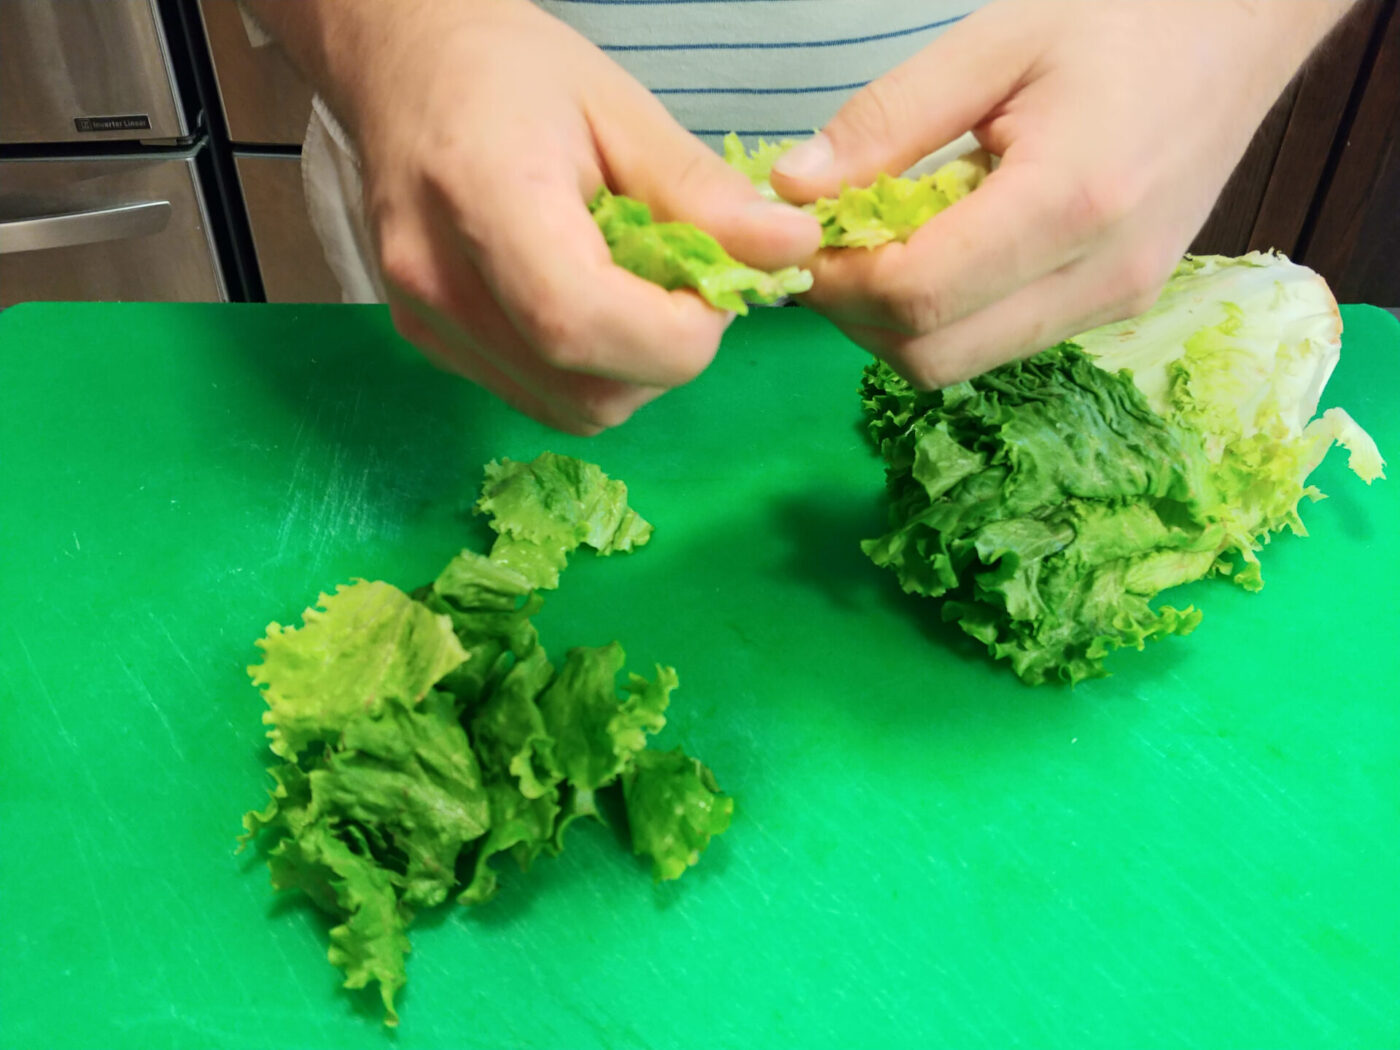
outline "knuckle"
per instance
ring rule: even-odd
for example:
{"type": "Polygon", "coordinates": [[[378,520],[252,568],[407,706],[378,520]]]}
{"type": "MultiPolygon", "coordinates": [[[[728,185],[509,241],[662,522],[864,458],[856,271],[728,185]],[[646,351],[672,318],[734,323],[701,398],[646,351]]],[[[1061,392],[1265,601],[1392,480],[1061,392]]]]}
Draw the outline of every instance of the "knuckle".
{"type": "Polygon", "coordinates": [[[1154,305],[1170,274],[1174,259],[1171,264],[1163,262],[1156,252],[1138,251],[1129,256],[1122,264],[1120,300],[1127,316],[1135,316],[1148,310],[1154,305]]]}
{"type": "Polygon", "coordinates": [[[951,319],[950,308],[945,295],[937,288],[924,282],[904,280],[892,282],[885,304],[892,320],[901,330],[914,335],[930,333],[937,330],[951,319]]]}
{"type": "Polygon", "coordinates": [[[704,201],[709,195],[709,191],[723,176],[725,169],[717,175],[714,164],[715,158],[707,152],[703,154],[696,152],[683,159],[671,175],[668,196],[675,200],[688,201],[704,201]]]}
{"type": "Polygon", "coordinates": [[[522,324],[529,340],[544,363],[564,371],[583,371],[588,369],[595,360],[592,337],[593,325],[585,306],[570,302],[557,291],[541,290],[523,313],[522,324]]]}
{"type": "Polygon", "coordinates": [[[390,303],[390,316],[395,329],[402,338],[416,345],[421,345],[429,339],[429,329],[425,321],[401,302],[390,303]]]}
{"type": "Polygon", "coordinates": [[[663,359],[669,367],[669,385],[679,386],[692,381],[708,368],[714,359],[724,332],[707,323],[684,327],[663,351],[663,359]]]}
{"type": "Polygon", "coordinates": [[[589,429],[598,432],[620,426],[629,420],[635,410],[634,404],[624,391],[611,386],[596,385],[579,392],[574,403],[575,411],[589,429]]]}
{"type": "Polygon", "coordinates": [[[940,389],[954,384],[967,378],[963,370],[945,356],[925,353],[908,355],[897,361],[891,361],[892,366],[899,372],[917,389],[928,390],[940,389]]]}
{"type": "Polygon", "coordinates": [[[1020,359],[1041,352],[1076,334],[1072,323],[1040,316],[1036,316],[1028,320],[1025,328],[1019,339],[1004,348],[1008,359],[1020,359]]]}
{"type": "Polygon", "coordinates": [[[1136,317],[1150,310],[1156,303],[1158,294],[1154,291],[1136,294],[1128,299],[1124,305],[1123,310],[1126,318],[1136,317]]]}
{"type": "Polygon", "coordinates": [[[1115,176],[1095,175],[1073,184],[1067,197],[1066,216],[1069,227],[1081,235],[1091,237],[1115,228],[1132,212],[1136,203],[1136,196],[1129,180],[1115,176]]]}
{"type": "MultiPolygon", "coordinates": [[[[481,203],[490,199],[493,188],[479,162],[467,152],[451,146],[441,146],[419,160],[421,184],[427,198],[443,209],[451,224],[453,237],[473,256],[481,254],[491,246],[493,213],[481,203]]],[[[525,169],[514,177],[521,193],[532,193],[537,178],[533,170],[525,169]]]]}
{"type": "Polygon", "coordinates": [[[409,300],[425,303],[431,301],[435,294],[436,288],[430,261],[415,241],[403,235],[391,232],[381,237],[380,256],[380,268],[382,276],[387,285],[409,300]]]}
{"type": "Polygon", "coordinates": [[[606,428],[577,421],[549,418],[542,418],[540,421],[562,432],[578,437],[589,438],[594,437],[603,432],[606,428]]]}

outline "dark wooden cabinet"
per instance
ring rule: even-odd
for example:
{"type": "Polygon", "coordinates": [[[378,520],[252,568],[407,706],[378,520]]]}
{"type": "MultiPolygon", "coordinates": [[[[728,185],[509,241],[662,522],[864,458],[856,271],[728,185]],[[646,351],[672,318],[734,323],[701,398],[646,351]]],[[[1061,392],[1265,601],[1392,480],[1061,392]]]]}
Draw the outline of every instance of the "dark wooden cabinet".
{"type": "Polygon", "coordinates": [[[1328,280],[1339,300],[1400,307],[1400,95],[1400,4],[1395,0],[1358,0],[1339,26],[1288,87],[1263,123],[1192,246],[1194,252],[1236,255],[1249,250],[1274,248],[1317,270],[1328,280]]]}

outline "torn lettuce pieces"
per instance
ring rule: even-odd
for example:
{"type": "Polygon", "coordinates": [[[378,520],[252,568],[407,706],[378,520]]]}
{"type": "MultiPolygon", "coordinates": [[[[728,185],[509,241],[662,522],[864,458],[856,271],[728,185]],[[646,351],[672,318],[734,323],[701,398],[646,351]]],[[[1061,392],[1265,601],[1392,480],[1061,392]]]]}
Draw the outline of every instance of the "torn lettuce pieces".
{"type": "MultiPolygon", "coordinates": [[[[746,315],[749,304],[770,305],[811,288],[812,273],[794,266],[770,273],[749,267],[731,258],[712,236],[689,223],[654,221],[647,204],[600,188],[589,206],[617,265],[668,290],[691,287],[713,306],[746,315]]],[[[880,175],[870,187],[844,187],[838,197],[821,199],[805,207],[820,220],[823,247],[873,247],[908,239],[922,224],[978,187],[991,169],[991,155],[978,149],[918,178],[880,175]]],[[[724,160],[747,175],[762,194],[770,200],[779,200],[769,181],[773,162],[795,143],[789,140],[773,143],[761,139],[750,152],[732,132],[724,140],[724,160]]]]}
{"type": "Polygon", "coordinates": [[[488,463],[477,512],[487,515],[498,536],[491,550],[492,560],[520,571],[536,589],[554,589],[568,554],[584,544],[600,555],[630,551],[648,541],[653,527],[628,506],[626,485],[607,478],[595,464],[546,452],[528,464],[509,461],[488,463]]]}
{"type": "Polygon", "coordinates": [[[1322,496],[1306,480],[1335,441],[1350,450],[1349,467],[1367,482],[1382,476],[1383,459],[1368,435],[1339,407],[1313,418],[1340,351],[1340,319],[1332,295],[1318,275],[1279,256],[1256,253],[1236,259],[1205,257],[1184,260],[1155,307],[1138,318],[1097,329],[1034,357],[939,391],[917,392],[882,363],[867,367],[862,392],[869,432],[885,458],[890,529],[863,547],[872,560],[894,571],[906,591],[940,599],[942,615],[982,642],[1028,683],[1099,677],[1108,651],[1195,628],[1199,611],[1151,604],[1160,591],[1218,573],[1251,590],[1262,586],[1258,553],[1271,534],[1285,527],[1304,535],[1297,508],[1301,498],[1322,496]]]}
{"type": "Polygon", "coordinates": [[[692,288],[714,307],[746,315],[749,304],[772,304],[791,294],[807,291],[811,285],[811,272],[793,266],[772,273],[749,267],[732,258],[711,235],[686,222],[654,222],[648,205],[600,187],[589,207],[617,265],[666,289],[692,288]]]}
{"type": "Polygon", "coordinates": [[[285,761],[273,768],[269,804],[244,816],[244,843],[261,836],[275,888],[300,891],[336,918],[327,955],[353,989],[377,983],[387,1024],[397,1025],[395,998],[406,982],[407,928],[416,911],[452,896],[469,905],[488,900],[499,887],[492,859],[507,852],[523,867],[562,848],[565,828],[580,817],[599,817],[598,793],[621,791],[635,852],[651,856],[656,878],[677,878],[726,825],[732,808],[707,767],[677,751],[654,754],[647,737],[661,730],[677,677],[672,669],[658,666],[651,677],[622,673],[626,658],[620,645],[571,649],[558,669],[549,660],[530,619],[543,602],[537,590],[555,587],[568,554],[584,544],[603,554],[634,549],[647,541],[652,528],[628,506],[626,488],[590,463],[546,453],[530,463],[490,463],[479,505],[499,537],[489,556],[463,550],[431,584],[409,595],[385,582],[357,581],[321,598],[297,629],[273,624],[259,643],[264,661],[248,670],[265,697],[272,751],[285,761]]]}
{"type": "MultiPolygon", "coordinates": [[[[806,207],[821,221],[824,247],[876,247],[895,241],[905,241],[925,222],[978,187],[991,170],[991,157],[985,150],[975,150],[940,167],[936,171],[916,178],[881,174],[869,187],[844,187],[836,198],[823,198],[806,207]]],[[[773,143],[760,139],[750,152],[738,136],[731,132],[724,140],[725,161],[747,175],[763,195],[773,200],[779,199],[769,182],[773,164],[794,142],[789,140],[773,143]]]]}

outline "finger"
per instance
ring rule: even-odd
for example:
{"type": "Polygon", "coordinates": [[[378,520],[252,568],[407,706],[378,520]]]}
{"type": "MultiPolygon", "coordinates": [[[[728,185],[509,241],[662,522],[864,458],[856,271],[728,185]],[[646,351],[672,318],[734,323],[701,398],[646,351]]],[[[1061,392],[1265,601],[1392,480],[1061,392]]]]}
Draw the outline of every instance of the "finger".
{"type": "Polygon", "coordinates": [[[457,247],[477,265],[493,299],[539,358],[555,369],[649,386],[672,387],[689,381],[710,363],[731,316],[712,308],[688,291],[667,291],[616,266],[563,163],[542,153],[506,150],[508,155],[535,157],[531,170],[506,182],[499,180],[472,188],[450,181],[433,187],[447,227],[455,232],[457,247]]]}
{"type": "Polygon", "coordinates": [[[817,218],[791,205],[763,199],[748,177],[727,164],[701,141],[679,125],[655,96],[639,88],[634,82],[622,79],[595,87],[589,121],[612,188],[646,202],[661,220],[691,222],[715,237],[727,251],[741,261],[767,270],[801,263],[818,249],[822,233],[817,218]]]}
{"type": "Polygon", "coordinates": [[[772,185],[784,198],[801,203],[838,194],[843,184],[866,186],[880,173],[899,174],[923,157],[977,126],[1012,92],[1031,62],[1030,34],[992,5],[967,17],[914,56],[856,92],[819,134],[780,156],[772,171],[772,185]]]}
{"type": "MultiPolygon", "coordinates": [[[[1004,300],[935,332],[912,337],[885,328],[849,323],[839,325],[851,339],[887,361],[899,373],[919,388],[939,388],[970,378],[1010,361],[1024,358],[1099,325],[1137,315],[1150,307],[1161,284],[1140,284],[1130,276],[1138,264],[1125,264],[1117,253],[1105,253],[1091,261],[1075,262],[1021,289],[1004,300]]],[[[1169,269],[1162,271],[1160,281],[1165,282],[1169,269]]]]}
{"type": "Polygon", "coordinates": [[[489,391],[517,411],[553,429],[590,437],[602,428],[587,425],[579,418],[563,411],[529,391],[468,346],[460,331],[450,333],[440,330],[422,304],[410,303],[391,291],[389,295],[389,303],[396,328],[401,336],[411,343],[433,364],[444,371],[460,376],[489,391]]]}
{"type": "Polygon", "coordinates": [[[974,192],[933,217],[904,244],[894,243],[873,251],[836,250],[823,252],[810,266],[815,280],[805,300],[834,317],[860,324],[889,326],[912,336],[927,333],[954,322],[1008,296],[1021,287],[1080,258],[1095,240],[1109,233],[1119,216],[1070,182],[1074,173],[1032,162],[1005,163],[974,192]]]}
{"type": "Polygon", "coordinates": [[[403,304],[431,331],[438,349],[460,372],[470,368],[472,378],[488,373],[476,380],[514,403],[529,399],[528,414],[555,427],[577,433],[591,433],[623,423],[638,408],[658,396],[664,388],[639,386],[594,376],[561,371],[541,360],[495,303],[482,276],[458,250],[450,236],[427,234],[424,245],[424,278],[413,296],[402,297],[403,304]]]}

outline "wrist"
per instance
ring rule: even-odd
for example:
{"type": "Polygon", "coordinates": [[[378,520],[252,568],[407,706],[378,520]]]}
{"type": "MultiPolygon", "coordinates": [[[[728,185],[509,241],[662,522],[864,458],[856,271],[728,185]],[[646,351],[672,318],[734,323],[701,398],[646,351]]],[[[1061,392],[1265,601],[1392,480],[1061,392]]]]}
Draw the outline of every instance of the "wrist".
{"type": "Polygon", "coordinates": [[[431,48],[434,9],[443,9],[440,0],[396,0],[392,3],[371,0],[244,0],[248,9],[274,38],[354,139],[358,140],[374,100],[383,96],[386,76],[392,81],[392,69],[411,59],[416,49],[431,48]]]}
{"type": "Polygon", "coordinates": [[[1264,23],[1260,41],[1275,50],[1282,63],[1292,72],[1301,66],[1352,6],[1353,0],[1252,0],[1248,4],[1255,24],[1264,23]]]}
{"type": "Polygon", "coordinates": [[[1351,7],[1351,0],[1239,0],[1232,4],[1217,4],[1217,0],[1208,0],[1207,6],[1217,9],[1223,20],[1219,26],[1221,34],[1213,46],[1224,51],[1214,57],[1223,67],[1232,65],[1244,73],[1233,101],[1233,106],[1250,117],[1251,127],[1261,120],[1320,43],[1351,7]]]}

